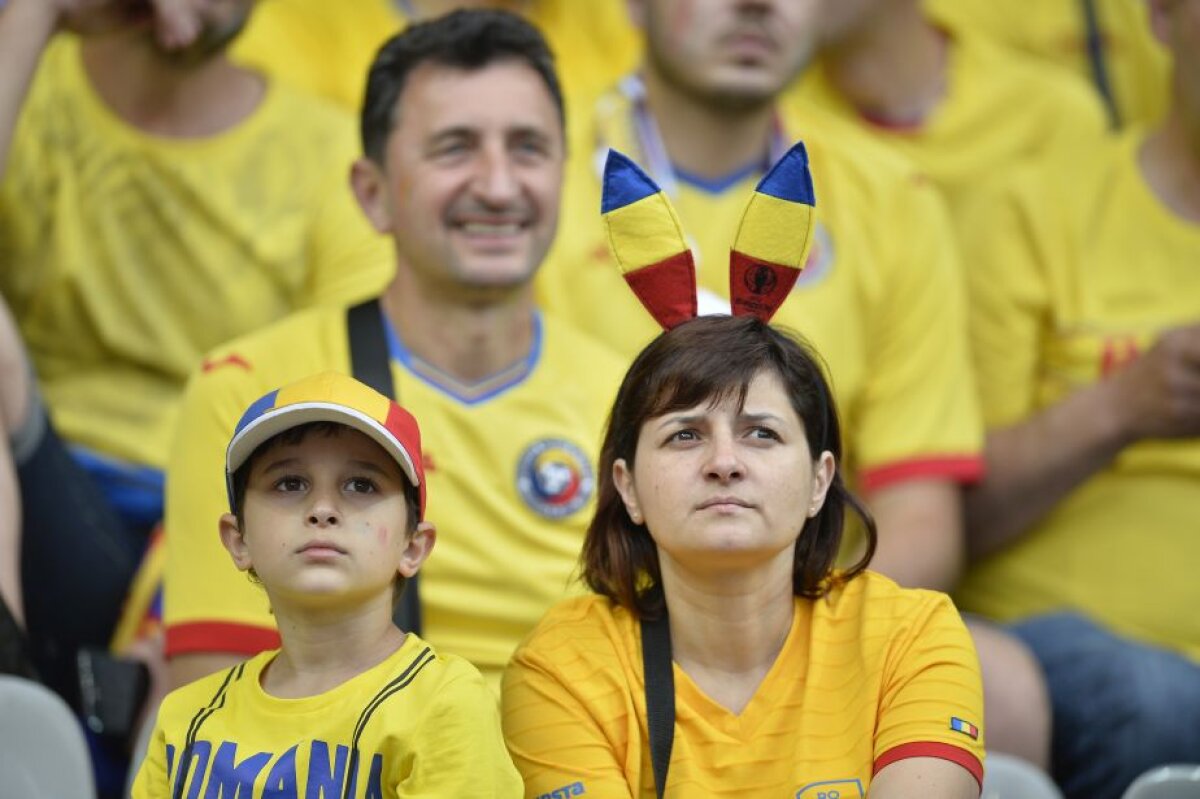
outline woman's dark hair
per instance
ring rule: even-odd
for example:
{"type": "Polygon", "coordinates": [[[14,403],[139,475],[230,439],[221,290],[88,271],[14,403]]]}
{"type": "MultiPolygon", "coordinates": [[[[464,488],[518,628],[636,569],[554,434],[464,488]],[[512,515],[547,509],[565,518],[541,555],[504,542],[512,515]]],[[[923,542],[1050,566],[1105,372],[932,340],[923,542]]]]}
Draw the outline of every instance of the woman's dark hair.
{"type": "Polygon", "coordinates": [[[846,487],[840,472],[841,450],[840,426],[832,393],[817,356],[798,335],[782,332],[751,316],[706,316],[687,321],[658,337],[639,354],[623,380],[610,415],[600,455],[597,508],[586,535],[581,557],[583,578],[592,590],[649,619],[659,615],[663,608],[660,569],[656,546],[645,526],[633,523],[618,492],[612,475],[615,461],[623,458],[632,471],[641,428],[647,420],[708,402],[714,405],[734,396],[742,405],[752,379],[764,371],[778,375],[803,425],[811,454],[831,451],[838,465],[821,511],[805,521],[795,548],[792,589],[797,596],[820,598],[837,582],[851,579],[865,568],[876,548],[877,534],[873,518],[846,487]],[[833,567],[839,551],[847,507],[864,521],[867,550],[855,564],[836,574],[833,567]]]}
{"type": "Polygon", "coordinates": [[[564,102],[551,51],[536,27],[515,14],[497,10],[461,10],[411,25],[382,45],[370,67],[360,121],[363,150],[366,156],[378,164],[384,164],[387,140],[397,121],[398,103],[409,75],[422,64],[427,63],[473,71],[501,61],[519,61],[531,67],[541,78],[556,106],[560,123],[565,126],[564,102]]]}

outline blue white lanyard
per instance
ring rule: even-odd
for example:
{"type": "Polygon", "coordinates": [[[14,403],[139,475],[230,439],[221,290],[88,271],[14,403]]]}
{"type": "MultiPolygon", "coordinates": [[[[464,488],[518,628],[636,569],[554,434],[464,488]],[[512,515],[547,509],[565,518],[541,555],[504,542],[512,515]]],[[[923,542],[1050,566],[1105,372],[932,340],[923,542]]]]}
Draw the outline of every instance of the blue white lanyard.
{"type": "MultiPolygon", "coordinates": [[[[648,106],[644,83],[639,75],[632,74],[625,77],[618,85],[618,90],[631,103],[633,116],[633,130],[648,173],[668,196],[675,197],[678,191],[678,178],[656,121],[648,106]]],[[[764,172],[787,152],[789,144],[784,134],[778,112],[773,115],[768,147],[767,160],[763,167],[764,172]]]]}

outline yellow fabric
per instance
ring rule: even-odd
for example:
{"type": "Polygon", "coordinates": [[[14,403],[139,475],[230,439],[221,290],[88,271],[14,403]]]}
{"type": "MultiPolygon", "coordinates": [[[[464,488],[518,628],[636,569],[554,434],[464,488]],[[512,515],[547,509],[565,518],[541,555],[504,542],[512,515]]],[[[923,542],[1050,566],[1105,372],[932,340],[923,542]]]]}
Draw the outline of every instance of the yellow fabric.
{"type": "MultiPolygon", "coordinates": [[[[1020,422],[1126,363],[1169,327],[1195,323],[1200,316],[1200,227],[1177,219],[1150,191],[1137,168],[1136,152],[1144,136],[1134,131],[1113,142],[1081,150],[1042,173],[1026,172],[1007,182],[994,203],[980,204],[970,229],[976,258],[971,271],[972,337],[986,422],[995,428],[1020,422]]],[[[965,607],[1006,620],[1061,607],[1079,607],[1131,637],[1179,649],[1200,660],[1200,617],[1183,609],[1200,606],[1200,583],[1194,575],[1200,552],[1195,520],[1200,509],[1200,441],[1190,440],[1142,442],[1124,450],[1114,463],[1068,496],[1052,514],[1019,541],[973,568],[960,592],[965,607]]]]}
{"type": "MultiPolygon", "coordinates": [[[[247,28],[231,49],[234,59],[330,99],[353,111],[361,108],[368,68],[380,46],[409,22],[401,10],[391,0],[354,0],[348,3],[325,0],[261,0],[247,28]]],[[[641,48],[641,37],[628,20],[624,0],[532,0],[529,17],[542,31],[556,56],[558,73],[565,92],[573,96],[593,96],[636,64],[641,48]]]]}
{"type": "Polygon", "coordinates": [[[60,434],[67,440],[119,460],[160,468],[165,465],[178,399],[188,375],[208,349],[302,307],[321,302],[346,302],[380,290],[390,277],[392,260],[388,241],[371,230],[348,187],[348,170],[356,149],[352,122],[344,113],[320,101],[271,84],[258,110],[229,132],[200,140],[163,139],[142,134],[117,119],[95,94],[82,70],[78,40],[60,35],[47,49],[21,116],[0,197],[0,287],[17,320],[60,434]]]}
{"type": "MultiPolygon", "coordinates": [[[[953,28],[979,32],[1013,49],[1027,53],[1071,71],[1093,85],[1093,70],[1087,47],[1085,21],[1080,0],[1041,0],[1022,4],[1018,13],[1009,5],[991,0],[924,0],[927,10],[953,28]]],[[[1168,54],[1150,30],[1145,2],[1137,0],[1095,0],[1105,57],[1104,64],[1123,126],[1158,122],[1164,115],[1168,104],[1170,66],[1168,54]]]]}
{"type": "MultiPolygon", "coordinates": [[[[843,424],[851,473],[882,481],[916,473],[947,474],[946,464],[977,463],[982,433],[969,368],[961,277],[950,225],[939,196],[894,155],[837,120],[815,111],[787,121],[788,137],[805,139],[815,186],[817,223],[809,264],[773,321],[803,333],[828,363],[843,424]]],[[[630,104],[613,93],[585,112],[590,117],[579,123],[568,168],[558,238],[536,282],[544,306],[632,358],[659,331],[613,265],[600,216],[599,156],[611,145],[647,167],[633,133],[630,104]]],[[[728,308],[730,245],[759,174],[754,174],[716,194],[682,182],[673,202],[696,259],[702,312],[719,300],[728,308]]]]}
{"type": "Polygon", "coordinates": [[[265,652],[236,667],[217,673],[172,692],[163,702],[132,792],[134,799],[167,799],[172,796],[236,796],[240,799],[342,797],[347,780],[356,786],[350,797],[521,797],[522,784],[503,743],[495,701],[476,669],[457,657],[435,653],[425,642],[411,634],[399,649],[380,664],[317,696],[287,700],[267,694],[259,679],[278,651],[265,652]],[[184,791],[174,794],[187,737],[194,724],[195,730],[184,791]],[[350,757],[356,743],[357,759],[350,757]]]}
{"type": "Polygon", "coordinates": [[[1008,51],[972,32],[951,33],[947,40],[948,69],[947,90],[940,104],[921,124],[911,127],[890,127],[869,121],[830,84],[826,71],[818,64],[810,68],[789,101],[817,104],[871,136],[896,148],[914,162],[943,192],[953,217],[980,184],[999,172],[1010,170],[1020,163],[1095,140],[1107,133],[1107,119],[1099,99],[1083,81],[1061,70],[1052,69],[1030,57],[1008,51]]]}
{"type": "MultiPolygon", "coordinates": [[[[866,573],[820,601],[796,599],[792,628],[777,659],[740,715],[734,715],[709,697],[674,663],[676,726],[666,796],[741,797],[790,796],[813,799],[835,788],[843,799],[865,796],[878,761],[887,756],[945,756],[945,746],[963,754],[965,762],[982,761],[985,742],[949,728],[954,716],[982,729],[982,692],[977,658],[970,637],[949,599],[940,593],[901,589],[883,576],[866,573]]],[[[604,598],[593,596],[567,600],[556,607],[520,647],[505,675],[502,699],[504,735],[526,784],[526,797],[577,795],[553,791],[582,783],[580,794],[610,797],[655,797],[648,739],[640,635],[636,619],[604,598]]]]}
{"type": "Polygon", "coordinates": [[[661,191],[628,205],[611,211],[603,216],[614,255],[622,273],[629,273],[679,254],[687,249],[679,220],[666,197],[661,191]]]}
{"type": "MultiPolygon", "coordinates": [[[[427,518],[438,527],[438,544],[420,576],[425,636],[441,650],[468,658],[498,688],[499,674],[518,642],[553,603],[567,593],[593,503],[595,462],[605,419],[621,376],[620,360],[596,343],[547,317],[543,322],[540,356],[525,380],[475,404],[459,400],[418,376],[410,365],[392,361],[397,397],[421,424],[428,489],[427,518]],[[572,470],[580,480],[573,503],[537,506],[528,500],[533,468],[574,461],[572,470]]],[[[342,309],[313,309],[219,350],[209,358],[210,368],[194,376],[185,395],[183,418],[168,472],[167,521],[168,554],[164,596],[168,655],[189,651],[255,652],[272,644],[274,625],[264,593],[234,568],[217,537],[216,522],[228,506],[223,477],[224,449],[241,414],[252,401],[274,388],[320,370],[350,370],[345,315],[342,309]]]]}
{"type": "Polygon", "coordinates": [[[805,265],[812,243],[814,207],[809,205],[785,200],[753,191],[749,199],[746,210],[738,226],[731,245],[732,249],[759,260],[800,269],[805,265]]]}

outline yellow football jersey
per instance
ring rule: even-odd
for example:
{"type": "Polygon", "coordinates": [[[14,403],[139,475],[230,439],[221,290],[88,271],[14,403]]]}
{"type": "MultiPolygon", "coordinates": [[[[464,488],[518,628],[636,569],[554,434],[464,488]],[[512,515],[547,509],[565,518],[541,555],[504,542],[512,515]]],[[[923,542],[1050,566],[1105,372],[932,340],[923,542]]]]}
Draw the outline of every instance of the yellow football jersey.
{"type": "Polygon", "coordinates": [[[161,469],[165,465],[178,400],[186,380],[207,350],[301,308],[321,302],[347,302],[380,291],[393,272],[390,242],[372,231],[348,187],[348,172],[356,150],[352,119],[335,107],[271,83],[258,109],[233,129],[201,140],[151,137],[125,124],[102,103],[83,72],[78,39],[59,35],[46,51],[21,115],[0,196],[0,290],[13,310],[59,433],[70,442],[117,460],[161,469]]]}
{"type": "MultiPolygon", "coordinates": [[[[909,757],[939,757],[959,764],[981,780],[984,749],[981,682],[977,658],[969,634],[947,596],[932,591],[901,589],[886,578],[868,571],[818,601],[796,598],[792,627],[780,653],[743,712],[735,715],[709,697],[675,663],[675,734],[665,793],[669,796],[740,797],[865,797],[874,773],[885,765],[909,757]]],[[[637,619],[605,598],[589,595],[558,604],[517,651],[505,675],[502,697],[504,735],[530,797],[555,796],[655,797],[648,740],[640,634],[637,619]]]]}
{"type": "Polygon", "coordinates": [[[1006,171],[1020,163],[1104,136],[1109,127],[1100,101],[1086,84],[1063,70],[1049,69],[1032,58],[1005,50],[976,33],[967,31],[947,34],[947,90],[941,101],[925,120],[909,126],[897,126],[870,119],[834,87],[819,62],[809,69],[787,101],[817,104],[876,139],[898,149],[938,186],[953,217],[968,195],[996,173],[1006,171]]]}
{"type": "MultiPolygon", "coordinates": [[[[335,3],[324,0],[264,0],[254,13],[246,30],[231,48],[235,60],[320,94],[354,111],[361,107],[369,66],[380,46],[410,21],[401,1],[369,0],[335,3]]],[[[624,0],[531,0],[528,18],[542,31],[556,57],[556,68],[565,93],[571,96],[595,96],[619,75],[635,66],[641,47],[641,37],[628,20],[624,0]]]]}
{"type": "MultiPolygon", "coordinates": [[[[1179,219],[1147,188],[1136,159],[1144,135],[1134,130],[1115,141],[1080,150],[1041,171],[1020,173],[1006,183],[993,203],[978,203],[968,232],[975,257],[970,271],[972,340],[985,419],[992,428],[1018,423],[1115,371],[1149,347],[1162,331],[1200,320],[1200,226],[1179,219]]],[[[960,594],[964,607],[1007,620],[1064,607],[1076,607],[1132,637],[1181,650],[1200,660],[1200,617],[1180,609],[1200,606],[1200,582],[1194,578],[1200,547],[1194,524],[1200,508],[1200,441],[1143,441],[1124,450],[1112,464],[1079,487],[1033,530],[971,569],[960,594]]]]}
{"type": "MultiPolygon", "coordinates": [[[[455,388],[392,338],[392,369],[397,398],[421,423],[428,491],[427,517],[438,527],[437,547],[422,569],[420,587],[425,636],[439,649],[471,660],[497,688],[501,671],[516,645],[555,601],[574,589],[571,579],[594,503],[596,461],[603,427],[623,371],[619,359],[600,345],[552,319],[539,317],[535,342],[526,359],[484,386],[455,388]]],[[[217,518],[228,509],[223,470],[225,447],[245,407],[268,391],[320,370],[350,371],[344,309],[324,308],[301,314],[216,351],[190,382],[168,473],[167,548],[164,605],[168,655],[200,651],[253,653],[279,644],[264,592],[236,571],[216,535],[217,518]]]]}
{"type": "MultiPolygon", "coordinates": [[[[1063,67],[1095,85],[1094,66],[1089,52],[1087,27],[1081,0],[1040,0],[1024,3],[1016,11],[1011,5],[990,0],[924,0],[928,10],[952,28],[979,32],[1007,46],[1063,67]]],[[[1103,65],[1121,125],[1150,124],[1162,119],[1168,105],[1170,64],[1168,54],[1150,30],[1145,2],[1125,0],[1095,0],[1097,28],[1103,65]]]]}
{"type": "Polygon", "coordinates": [[[269,651],[170,693],[160,707],[147,752],[131,792],[135,799],[165,799],[176,796],[234,796],[244,799],[299,799],[303,797],[521,797],[522,784],[503,743],[495,700],[476,669],[458,657],[440,654],[419,638],[411,634],[397,651],[378,665],[319,695],[288,700],[270,695],[262,687],[260,678],[279,652],[269,651]]]}

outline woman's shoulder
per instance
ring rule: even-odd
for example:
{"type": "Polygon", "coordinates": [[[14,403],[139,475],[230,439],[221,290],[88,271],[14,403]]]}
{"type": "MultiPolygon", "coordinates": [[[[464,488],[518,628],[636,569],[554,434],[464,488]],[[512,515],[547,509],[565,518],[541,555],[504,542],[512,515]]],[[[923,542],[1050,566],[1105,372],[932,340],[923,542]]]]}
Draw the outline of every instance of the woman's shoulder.
{"type": "Polygon", "coordinates": [[[596,594],[566,599],[552,607],[516,650],[509,670],[533,670],[541,672],[559,672],[565,669],[582,669],[589,672],[624,672],[637,656],[639,629],[636,618],[628,611],[605,597],[596,594]]]}
{"type": "Polygon", "coordinates": [[[844,582],[835,585],[824,598],[816,601],[815,618],[835,622],[854,620],[865,627],[902,629],[928,624],[931,619],[952,619],[961,625],[961,620],[951,598],[945,593],[934,590],[902,587],[885,575],[867,570],[844,582]]]}

